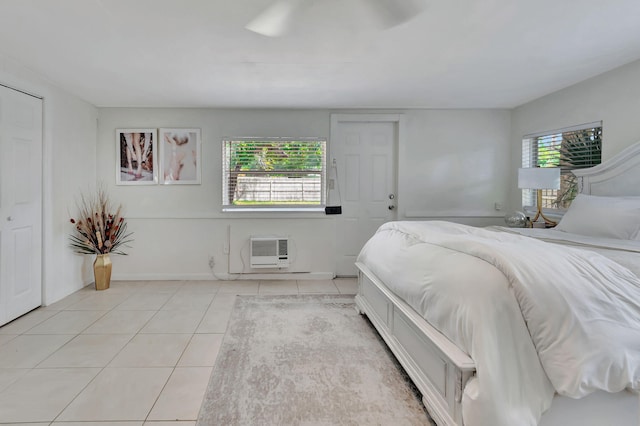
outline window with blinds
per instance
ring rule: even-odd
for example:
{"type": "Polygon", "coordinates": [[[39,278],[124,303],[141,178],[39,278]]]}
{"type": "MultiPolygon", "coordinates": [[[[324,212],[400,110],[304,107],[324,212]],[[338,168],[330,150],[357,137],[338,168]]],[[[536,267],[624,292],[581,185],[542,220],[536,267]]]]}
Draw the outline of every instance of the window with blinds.
{"type": "Polygon", "coordinates": [[[293,208],[298,209],[323,207],[325,203],[326,140],[314,138],[287,139],[283,138],[236,138],[223,140],[223,201],[223,209],[254,209],[293,208]]]}
{"type": "MultiPolygon", "coordinates": [[[[557,190],[543,190],[542,207],[546,209],[566,209],[577,194],[577,181],[571,170],[595,166],[601,162],[602,140],[602,122],[596,122],[555,131],[525,136],[522,142],[522,167],[561,167],[561,188],[557,190]]],[[[522,195],[523,206],[536,206],[535,190],[524,189],[522,195]]]]}

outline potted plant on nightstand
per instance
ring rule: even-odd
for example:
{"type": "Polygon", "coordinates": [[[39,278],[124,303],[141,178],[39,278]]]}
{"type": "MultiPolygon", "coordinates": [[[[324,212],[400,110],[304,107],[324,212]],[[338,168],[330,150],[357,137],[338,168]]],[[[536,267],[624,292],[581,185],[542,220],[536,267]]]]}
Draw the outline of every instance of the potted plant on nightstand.
{"type": "Polygon", "coordinates": [[[99,187],[95,194],[89,196],[81,195],[80,201],[77,203],[78,211],[77,219],[71,217],[70,222],[75,225],[75,232],[70,236],[71,246],[77,253],[86,254],[95,254],[96,258],[93,264],[96,290],[104,290],[109,288],[112,266],[110,254],[127,255],[122,249],[130,240],[131,233],[127,233],[127,224],[122,214],[122,208],[120,204],[117,209],[113,209],[105,188],[99,187]]]}

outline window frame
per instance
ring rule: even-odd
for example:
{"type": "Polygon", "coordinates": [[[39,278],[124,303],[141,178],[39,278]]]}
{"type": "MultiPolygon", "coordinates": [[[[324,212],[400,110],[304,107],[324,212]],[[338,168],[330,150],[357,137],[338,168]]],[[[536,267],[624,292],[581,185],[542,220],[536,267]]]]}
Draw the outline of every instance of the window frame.
{"type": "MultiPolygon", "coordinates": [[[[279,212],[302,212],[313,213],[320,212],[324,213],[327,197],[327,158],[328,144],[326,138],[318,137],[224,137],[222,140],[222,201],[222,212],[252,212],[256,213],[279,212]],[[229,184],[231,178],[230,162],[232,158],[229,152],[232,143],[242,143],[245,142],[257,142],[270,143],[277,142],[281,143],[292,142],[321,143],[323,149],[321,161],[321,169],[317,172],[320,176],[320,200],[319,204],[294,203],[272,204],[267,205],[251,204],[235,205],[229,203],[229,184]]],[[[279,174],[296,173],[290,170],[273,170],[274,174],[279,174]]],[[[311,174],[312,170],[307,170],[307,175],[311,174]]]]}
{"type": "MultiPolygon", "coordinates": [[[[593,134],[599,136],[599,140],[595,148],[600,154],[588,157],[591,161],[590,165],[581,167],[567,164],[562,162],[561,148],[557,148],[557,158],[548,160],[558,163],[553,167],[561,167],[561,179],[570,180],[573,175],[570,170],[594,166],[601,163],[602,144],[603,138],[602,121],[598,121],[554,130],[534,133],[523,136],[522,141],[522,163],[521,168],[540,167],[538,155],[540,151],[541,145],[534,142],[546,137],[550,140],[549,145],[552,143],[554,138],[558,138],[561,147],[566,139],[565,133],[576,133],[582,131],[593,131],[593,134]],[[594,159],[600,160],[595,163],[594,159]]],[[[524,211],[528,213],[534,213],[537,209],[537,202],[534,189],[522,189],[522,206],[524,211]]],[[[561,217],[567,209],[573,197],[569,201],[565,200],[566,207],[543,205],[542,211],[546,214],[561,217]]],[[[543,190],[543,197],[549,198],[555,198],[559,203],[557,191],[562,190],[543,190]]]]}

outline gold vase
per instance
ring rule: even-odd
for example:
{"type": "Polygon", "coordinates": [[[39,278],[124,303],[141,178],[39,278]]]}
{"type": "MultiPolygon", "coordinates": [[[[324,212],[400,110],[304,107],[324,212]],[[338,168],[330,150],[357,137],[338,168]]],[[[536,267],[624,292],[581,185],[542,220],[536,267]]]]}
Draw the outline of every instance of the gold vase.
{"type": "Polygon", "coordinates": [[[99,255],[96,255],[96,258],[93,264],[94,271],[95,285],[96,290],[104,290],[109,288],[110,284],[112,265],[109,254],[103,254],[99,255]]]}

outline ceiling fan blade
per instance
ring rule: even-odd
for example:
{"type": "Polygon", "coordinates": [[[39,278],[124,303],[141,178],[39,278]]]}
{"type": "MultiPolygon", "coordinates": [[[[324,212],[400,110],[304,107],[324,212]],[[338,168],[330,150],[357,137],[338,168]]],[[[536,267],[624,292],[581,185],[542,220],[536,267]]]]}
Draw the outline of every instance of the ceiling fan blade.
{"type": "Polygon", "coordinates": [[[259,34],[271,37],[276,37],[284,35],[290,28],[294,22],[296,12],[304,6],[310,0],[279,0],[268,7],[255,18],[245,26],[245,28],[259,34]]]}
{"type": "Polygon", "coordinates": [[[424,0],[363,0],[370,8],[375,19],[385,28],[392,27],[403,23],[411,19],[422,12],[426,7],[424,0]]]}
{"type": "MultiPolygon", "coordinates": [[[[311,7],[315,1],[321,3],[326,0],[275,0],[274,2],[246,25],[245,28],[259,34],[270,37],[277,37],[285,35],[304,18],[304,9],[311,7]]],[[[389,28],[403,23],[411,19],[422,11],[425,7],[425,0],[360,0],[361,10],[366,12],[369,22],[373,21],[378,27],[389,28]]],[[[326,6],[332,6],[335,11],[336,5],[340,6],[342,0],[335,0],[327,2],[326,6]]],[[[326,7],[327,10],[332,10],[326,7]]]]}

